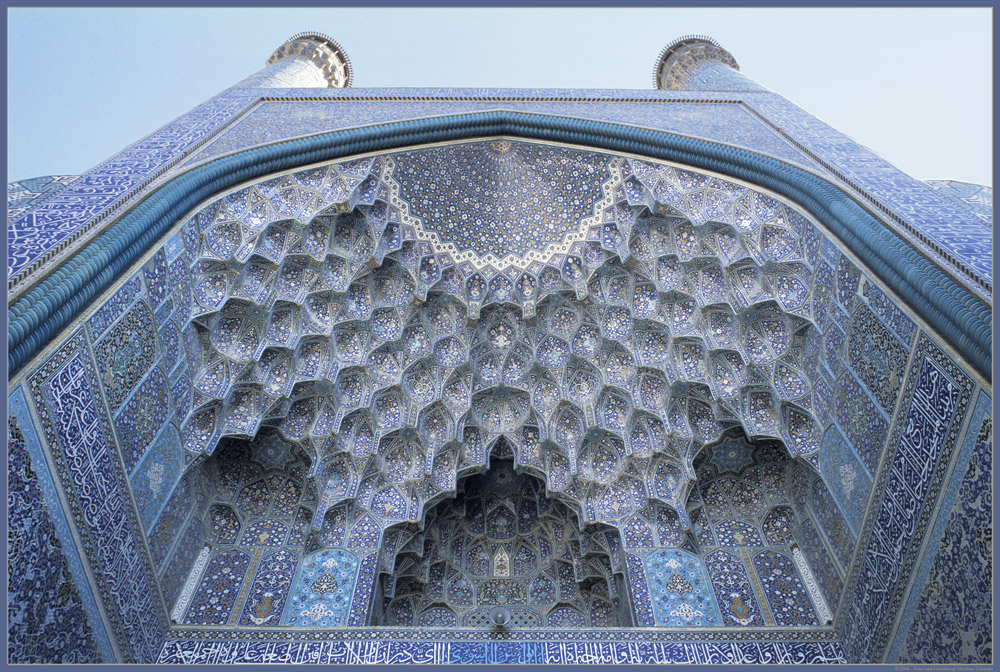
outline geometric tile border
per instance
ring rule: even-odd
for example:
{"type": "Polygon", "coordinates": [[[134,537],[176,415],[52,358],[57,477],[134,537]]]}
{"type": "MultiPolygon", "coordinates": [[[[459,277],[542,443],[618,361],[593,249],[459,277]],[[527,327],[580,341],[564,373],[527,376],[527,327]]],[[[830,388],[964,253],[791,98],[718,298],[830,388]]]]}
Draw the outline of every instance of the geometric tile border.
{"type": "Polygon", "coordinates": [[[198,586],[198,581],[208,562],[211,551],[210,547],[206,546],[201,550],[189,575],[183,587],[181,594],[176,603],[170,615],[173,622],[181,622],[181,621],[194,595],[195,590],[198,586]]]}

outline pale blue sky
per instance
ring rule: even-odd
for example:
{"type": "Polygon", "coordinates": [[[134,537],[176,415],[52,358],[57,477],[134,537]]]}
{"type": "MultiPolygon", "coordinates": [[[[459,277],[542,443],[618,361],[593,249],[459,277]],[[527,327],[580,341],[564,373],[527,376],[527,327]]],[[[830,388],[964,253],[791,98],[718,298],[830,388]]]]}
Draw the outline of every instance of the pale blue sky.
{"type": "Polygon", "coordinates": [[[711,35],[734,55],[744,73],[870,148],[914,177],[992,184],[992,9],[526,9],[224,9],[8,9],[8,181],[50,174],[79,174],[261,67],[275,48],[296,32],[319,31],[336,39],[350,56],[355,72],[354,87],[437,87],[651,88],[651,70],[662,47],[676,37],[691,33],[711,35]]]}

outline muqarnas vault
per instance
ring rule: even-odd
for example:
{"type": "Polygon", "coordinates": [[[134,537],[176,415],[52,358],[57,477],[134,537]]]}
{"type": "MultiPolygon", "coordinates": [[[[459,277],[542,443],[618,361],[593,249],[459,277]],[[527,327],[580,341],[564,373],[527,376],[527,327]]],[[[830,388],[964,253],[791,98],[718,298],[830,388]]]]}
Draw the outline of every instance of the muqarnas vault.
{"type": "Polygon", "coordinates": [[[13,662],[614,663],[990,662],[992,658],[991,188],[952,182],[919,182],[745,76],[731,55],[708,37],[681,38],[661,52],[651,90],[351,89],[352,65],[334,40],[312,33],[295,36],[276,51],[263,69],[80,176],[51,176],[8,185],[9,660],[13,662]]]}

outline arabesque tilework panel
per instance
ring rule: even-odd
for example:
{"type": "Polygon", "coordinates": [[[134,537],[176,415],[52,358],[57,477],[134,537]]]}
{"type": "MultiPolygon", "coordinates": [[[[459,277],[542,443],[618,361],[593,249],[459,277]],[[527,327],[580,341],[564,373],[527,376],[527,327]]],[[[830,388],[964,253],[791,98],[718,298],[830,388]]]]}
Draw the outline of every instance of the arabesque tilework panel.
{"type": "Polygon", "coordinates": [[[253,558],[249,552],[238,549],[231,549],[214,555],[208,564],[202,577],[198,588],[187,611],[185,622],[200,625],[224,625],[229,622],[253,558]]]}
{"type": "Polygon", "coordinates": [[[645,560],[646,573],[657,626],[722,625],[712,595],[712,587],[701,561],[698,557],[680,550],[665,549],[651,553],[645,560]]]}
{"type": "Polygon", "coordinates": [[[359,564],[356,555],[342,549],[329,549],[311,555],[304,559],[289,600],[289,609],[282,622],[288,625],[302,627],[336,627],[346,625],[359,564]]]}
{"type": "MultiPolygon", "coordinates": [[[[17,416],[12,413],[8,416],[7,431],[8,463],[7,489],[8,519],[7,557],[9,582],[7,597],[8,638],[7,663],[100,663],[102,658],[79,591],[72,575],[53,521],[43,498],[38,475],[31,463],[24,432],[17,416]]],[[[31,433],[34,429],[29,423],[25,429],[31,433]]]]}
{"type": "MultiPolygon", "coordinates": [[[[971,454],[958,458],[963,467],[962,457],[969,460],[965,471],[956,474],[945,504],[952,504],[950,508],[944,508],[939,515],[945,528],[913,615],[911,628],[899,636],[904,642],[895,644],[890,661],[913,664],[973,664],[991,661],[993,656],[992,589],[993,545],[992,456],[993,438],[992,401],[982,393],[969,425],[965,445],[971,444],[971,454]]],[[[903,624],[907,626],[909,614],[904,614],[903,624]]]]}
{"type": "Polygon", "coordinates": [[[146,531],[151,531],[166,503],[175,479],[183,472],[183,458],[178,430],[174,424],[168,423],[157,437],[153,440],[142,461],[136,468],[130,480],[130,487],[146,531]]]}
{"type": "Polygon", "coordinates": [[[836,419],[839,427],[858,455],[870,475],[876,473],[889,427],[888,420],[853,374],[845,368],[840,375],[835,393],[836,419]]]}
{"type": "Polygon", "coordinates": [[[718,550],[705,556],[705,561],[712,583],[718,605],[725,625],[758,626],[765,625],[758,598],[747,576],[745,568],[738,557],[723,550],[718,550]]]}
{"type": "Polygon", "coordinates": [[[820,472],[830,493],[843,513],[843,517],[851,529],[853,536],[857,535],[863,522],[863,518],[870,494],[872,479],[837,426],[832,425],[826,431],[820,453],[820,472]]]}
{"type": "Polygon", "coordinates": [[[777,625],[819,625],[814,608],[791,559],[782,553],[769,550],[761,552],[753,556],[753,567],[759,578],[767,598],[769,609],[777,625]]]}
{"type": "Polygon", "coordinates": [[[292,580],[299,562],[299,556],[285,548],[264,552],[258,564],[240,616],[236,624],[258,626],[279,623],[292,584],[292,580]]]}
{"type": "Polygon", "coordinates": [[[907,578],[913,569],[916,553],[937,499],[947,462],[948,448],[954,445],[969,403],[973,385],[967,374],[924,335],[920,334],[903,393],[903,414],[897,421],[889,442],[888,462],[875,487],[877,501],[860,538],[864,553],[849,582],[851,595],[842,636],[849,661],[880,660],[885,650],[889,631],[899,608],[907,578]]]}
{"type": "Polygon", "coordinates": [[[54,458],[62,487],[69,497],[74,521],[83,539],[88,563],[97,576],[101,599],[111,618],[115,637],[127,661],[149,662],[155,659],[162,642],[164,613],[155,594],[154,575],[141,550],[141,528],[131,509],[121,465],[110,437],[109,419],[95,383],[95,371],[83,331],[79,330],[57,352],[49,357],[29,379],[30,388],[44,429],[45,437],[54,458]]]}

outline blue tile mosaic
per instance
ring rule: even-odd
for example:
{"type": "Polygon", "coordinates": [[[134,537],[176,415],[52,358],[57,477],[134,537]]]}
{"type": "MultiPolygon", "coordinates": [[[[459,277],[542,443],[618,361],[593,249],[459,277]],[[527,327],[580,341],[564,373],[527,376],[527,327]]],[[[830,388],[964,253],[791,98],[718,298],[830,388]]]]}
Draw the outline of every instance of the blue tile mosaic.
{"type": "Polygon", "coordinates": [[[605,193],[604,183],[613,180],[610,156],[528,143],[501,140],[488,143],[460,144],[411,152],[397,158],[394,175],[400,186],[399,197],[409,204],[409,214],[420,219],[423,230],[435,234],[439,242],[453,245],[458,260],[466,250],[497,265],[508,253],[524,258],[529,252],[540,252],[548,246],[563,243],[571,233],[580,238],[581,221],[594,216],[605,193]],[[468,204],[453,198],[454,190],[465,192],[480,190],[480,197],[468,204]]]}
{"type": "MultiPolygon", "coordinates": [[[[694,541],[643,508],[653,493],[672,516],[684,511],[684,476],[699,443],[711,443],[747,407],[746,427],[788,436],[790,401],[816,416],[798,435],[826,481],[803,484],[796,536],[828,602],[836,608],[857,535],[865,557],[847,597],[848,658],[868,661],[886,646],[856,639],[887,621],[864,591],[896,600],[924,528],[918,524],[897,537],[905,556],[887,551],[899,521],[885,517],[887,491],[921,504],[940,484],[901,458],[871,487],[897,399],[922,429],[919,404],[940,405],[939,425],[961,417],[965,407],[942,390],[967,386],[956,366],[933,354],[939,374],[902,384],[916,324],[828,239],[808,225],[804,244],[790,233],[802,218],[761,194],[745,194],[702,175],[631,163],[632,179],[608,156],[565,150],[502,140],[339,164],[269,181],[212,205],[173,236],[87,321],[96,369],[79,331],[71,354],[42,363],[34,393],[50,444],[91,454],[107,474],[75,473],[71,497],[91,562],[116,562],[122,574],[98,577],[114,634],[129,661],[151,662],[163,638],[162,610],[135,540],[145,529],[168,611],[207,538],[220,545],[188,613],[193,624],[364,626],[393,565],[376,551],[392,521],[423,520],[425,502],[449,498],[461,475],[496,451],[547,474],[546,489],[581,507],[580,521],[620,521],[625,546],[635,551],[669,543],[695,551],[694,541]],[[620,179],[620,193],[565,193],[560,205],[575,207],[572,222],[505,232],[508,247],[493,240],[504,219],[468,208],[434,220],[453,203],[415,184],[431,165],[444,166],[439,179],[505,185],[531,178],[531,165],[565,159],[567,180],[593,169],[620,179]],[[716,275],[699,257],[736,261],[743,239],[726,232],[636,220],[645,188],[669,215],[755,228],[757,270],[824,259],[798,313],[761,310],[770,276],[716,275]],[[306,462],[271,462],[253,447],[257,467],[238,467],[229,491],[225,474],[197,466],[168,494],[185,465],[211,452],[224,426],[249,435],[263,419],[299,444],[329,479],[328,488],[303,494],[306,462]],[[413,216],[432,221],[425,229],[474,254],[529,253],[544,242],[560,242],[601,196],[617,199],[587,245],[514,274],[429,252],[415,236],[413,216]],[[267,219],[313,216],[335,192],[356,214],[282,228],[267,219]],[[647,468],[642,461],[670,436],[694,437],[695,446],[675,449],[684,462],[647,468]],[[87,517],[83,482],[109,494],[118,524],[87,517]],[[200,517],[217,494],[242,512],[229,532],[200,517]],[[468,428],[467,453],[428,455],[425,447],[458,443],[468,428]],[[375,453],[387,469],[376,476],[350,473],[375,453]],[[492,235],[475,237],[456,217],[479,217],[492,235]],[[714,339],[704,351],[664,336],[668,333],[714,339]],[[328,510],[329,529],[306,539],[307,522],[328,510]],[[330,335],[327,351],[304,341],[287,355],[302,333],[330,335]],[[724,293],[739,297],[726,315],[708,315],[724,293]],[[670,254],[693,266],[674,277],[662,260],[670,254]],[[253,251],[275,262],[270,276],[247,261],[253,251]],[[369,509],[329,506],[350,491],[369,509]],[[336,552],[351,556],[335,571],[316,563],[336,552]],[[746,339],[731,340],[724,318],[735,315],[746,339]],[[304,306],[281,323],[274,301],[304,306]],[[548,443],[562,441],[569,457],[545,457],[548,443]],[[871,490],[876,493],[869,530],[860,530],[871,490]],[[807,344],[802,326],[810,319],[823,338],[807,344]],[[232,362],[208,372],[208,358],[222,353],[232,362]],[[337,468],[322,461],[334,447],[344,453],[337,468]],[[408,188],[402,206],[383,186],[408,188]],[[616,436],[598,442],[585,430],[597,427],[616,436]],[[533,311],[516,314],[502,306],[515,300],[533,311]],[[108,561],[94,541],[118,545],[108,561]],[[378,365],[368,360],[382,344],[388,353],[378,365]],[[591,304],[558,300],[575,292],[591,304]],[[470,374],[461,380],[452,370],[467,363],[470,374]],[[267,470],[299,470],[293,480],[267,470]],[[115,472],[119,446],[127,473],[115,472]],[[225,385],[208,390],[221,368],[225,385]],[[748,382],[757,396],[736,396],[748,382]],[[202,315],[182,334],[191,311],[202,315]],[[723,362],[718,351],[743,352],[723,362]],[[648,411],[664,411],[658,427],[648,411]]],[[[609,627],[623,597],[580,591],[579,579],[627,569],[637,624],[690,626],[817,625],[811,602],[787,554],[794,521],[772,492],[775,479],[715,445],[710,468],[746,479],[720,502],[707,497],[702,535],[705,562],[676,548],[640,555],[590,548],[587,561],[567,554],[523,590],[572,602],[544,614],[524,607],[514,615],[527,627],[609,627]]],[[[832,641],[724,641],[733,633],[683,641],[589,641],[590,631],[559,641],[500,642],[451,640],[455,609],[421,604],[416,584],[466,589],[472,601],[519,595],[503,572],[520,572],[545,551],[516,540],[540,520],[554,532],[553,503],[540,496],[536,509],[473,507],[460,513],[490,539],[468,563],[490,574],[472,582],[422,562],[424,537],[393,557],[411,562],[396,581],[398,613],[445,634],[430,641],[276,641],[234,642],[220,629],[164,645],[163,662],[483,662],[556,663],[635,662],[843,662],[841,645],[832,641]]],[[[227,95],[177,122],[159,157],[129,166],[132,190],[189,151],[190,165],[247,143],[444,109],[520,108],[683,129],[826,171],[744,105],[708,93],[700,103],[657,92],[631,92],[632,101],[580,100],[490,101],[437,92],[412,101],[370,100],[364,92],[316,92],[340,102],[280,102],[296,92],[274,91],[275,99],[263,103],[200,154],[192,149],[256,95],[227,95]]],[[[32,249],[11,254],[10,275],[34,266],[101,213],[82,210],[76,222],[49,220],[40,199],[8,234],[32,249]]],[[[980,273],[980,246],[909,215],[917,204],[939,214],[951,211],[918,191],[899,197],[871,189],[905,219],[980,273]]],[[[984,655],[983,623],[969,610],[955,616],[980,638],[970,645],[942,626],[932,652],[910,641],[907,656],[929,659],[944,651],[974,661],[984,655]]],[[[934,567],[918,610],[915,632],[942,612],[940,593],[982,589],[971,576],[934,567]]],[[[950,520],[939,553],[977,567],[985,564],[983,527],[965,528],[950,520]]],[[[908,434],[897,417],[889,453],[930,446],[930,465],[954,437],[908,434]]],[[[798,306],[791,270],[773,279],[781,306],[798,306]]],[[[809,145],[821,160],[863,152],[822,143],[809,145]]],[[[513,202],[496,201],[513,213],[540,191],[534,187],[513,202]]],[[[94,201],[121,198],[120,184],[107,182],[94,201]]],[[[775,97],[759,92],[745,95],[763,111],[775,97]]],[[[887,183],[870,164],[862,184],[887,183]]],[[[980,495],[982,475],[968,467],[980,495]]],[[[798,115],[777,104],[774,115],[798,115]]]]}
{"type": "Polygon", "coordinates": [[[681,550],[661,549],[649,554],[645,561],[646,575],[657,626],[705,626],[722,624],[712,597],[712,588],[700,559],[681,550]]]}
{"type": "Polygon", "coordinates": [[[854,372],[879,403],[882,409],[888,414],[892,415],[903,380],[909,352],[875,316],[873,312],[863,303],[859,302],[858,307],[853,314],[848,332],[847,360],[854,372]]]}
{"type": "Polygon", "coordinates": [[[8,663],[100,663],[102,659],[79,592],[72,576],[53,522],[44,503],[36,472],[32,467],[24,435],[14,414],[8,416],[7,438],[8,454],[7,502],[8,506],[8,656],[8,663]]]}
{"type": "MultiPolygon", "coordinates": [[[[55,529],[62,553],[79,596],[101,658],[105,660],[113,660],[117,657],[111,639],[107,623],[101,615],[98,601],[99,597],[90,582],[81,578],[86,576],[86,561],[73,535],[72,523],[60,500],[60,487],[55,480],[50,469],[46,450],[40,438],[40,430],[36,423],[26,391],[27,385],[17,385],[7,399],[9,416],[15,417],[24,440],[24,444],[36,479],[34,483],[40,490],[49,520],[55,529]]],[[[8,528],[13,530],[13,525],[8,521],[8,528]]]]}
{"type": "Polygon", "coordinates": [[[176,233],[168,238],[163,247],[167,262],[172,262],[184,252],[184,241],[182,233],[176,233]]]}
{"type": "Polygon", "coordinates": [[[173,320],[167,320],[160,328],[158,332],[162,350],[162,354],[161,365],[165,371],[172,371],[181,356],[181,336],[179,331],[173,320]]]}
{"type": "Polygon", "coordinates": [[[988,396],[982,393],[972,416],[957,466],[965,466],[964,475],[959,469],[945,499],[932,538],[944,526],[933,560],[926,559],[917,576],[916,585],[927,579],[915,607],[908,605],[901,626],[902,630],[890,652],[889,659],[894,662],[924,664],[975,664],[992,659],[992,572],[993,562],[992,513],[992,403],[988,396]],[[966,467],[963,458],[969,459],[966,467]]]}
{"type": "Polygon", "coordinates": [[[820,473],[855,537],[860,530],[871,490],[872,479],[842,434],[835,426],[831,425],[824,435],[822,448],[820,452],[820,473]]]}
{"type": "Polygon", "coordinates": [[[370,553],[361,558],[360,568],[357,573],[356,583],[347,624],[353,626],[359,626],[364,624],[368,618],[375,577],[375,570],[378,553],[370,553]]]}
{"type": "Polygon", "coordinates": [[[607,92],[587,92],[596,100],[559,101],[571,95],[568,91],[548,92],[555,100],[531,102],[522,99],[539,93],[526,91],[497,91],[505,100],[499,102],[475,100],[486,92],[465,90],[434,92],[433,98],[427,99],[428,90],[389,90],[367,91],[357,89],[337,94],[337,101],[309,100],[290,105],[279,98],[281,91],[269,91],[276,98],[261,103],[185,162],[185,166],[260,144],[322,132],[392,121],[500,109],[542,113],[622,123],[665,130],[742,146],[816,169],[817,165],[740,106],[722,102],[732,100],[732,94],[698,93],[699,102],[691,102],[691,94],[671,92],[633,91],[623,92],[635,102],[607,99],[607,92]],[[671,104],[671,100],[681,100],[684,104],[671,104]],[[364,100],[375,95],[379,100],[364,100]],[[455,100],[455,94],[466,100],[455,100]]]}
{"type": "Polygon", "coordinates": [[[740,72],[724,64],[718,63],[709,63],[700,67],[690,77],[683,88],[687,89],[721,91],[767,91],[764,87],[740,72]]]}
{"type": "Polygon", "coordinates": [[[445,618],[465,626],[486,625],[490,607],[500,604],[520,605],[512,617],[516,627],[618,627],[618,614],[611,609],[610,599],[617,585],[606,545],[609,536],[620,547],[617,530],[588,534],[581,532],[576,514],[561,501],[544,501],[544,485],[533,477],[515,472],[513,462],[494,457],[486,474],[463,478],[458,495],[430,510],[425,520],[426,539],[413,550],[397,551],[392,576],[395,585],[383,590],[385,621],[378,624],[394,626],[430,625],[445,618]],[[595,585],[586,588],[579,583],[587,575],[595,585]],[[445,612],[440,609],[442,600],[451,607],[445,612]],[[581,553],[580,546],[590,549],[588,554],[581,553]]]}
{"type": "Polygon", "coordinates": [[[111,613],[115,637],[126,658],[133,661],[153,661],[162,645],[163,613],[156,603],[152,585],[155,576],[140,552],[136,530],[141,530],[138,521],[130,514],[124,479],[111,455],[110,420],[102,406],[93,383],[96,373],[90,361],[83,332],[78,331],[32,375],[29,381],[48,443],[53,447],[53,454],[64,490],[72,495],[71,507],[77,528],[84,536],[83,541],[91,568],[97,570],[102,602],[111,613]]]}
{"type": "Polygon", "coordinates": [[[810,494],[809,506],[814,520],[818,528],[828,541],[829,548],[833,549],[834,556],[843,568],[848,566],[855,547],[855,536],[846,523],[823,480],[818,478],[813,484],[810,494]]]}
{"type": "Polygon", "coordinates": [[[143,268],[143,272],[145,280],[145,284],[150,300],[154,308],[158,308],[168,293],[168,284],[166,256],[163,248],[160,248],[147,263],[143,268]]]}
{"type": "Polygon", "coordinates": [[[84,174],[60,191],[8,222],[8,288],[22,279],[34,268],[58,252],[97,222],[117,204],[135,194],[157,174],[183,156],[183,152],[190,149],[248,105],[257,96],[245,91],[227,91],[215,97],[84,174]]]}
{"type": "Polygon", "coordinates": [[[124,316],[94,347],[94,354],[106,398],[112,411],[117,411],[136,384],[143,378],[152,365],[156,356],[156,337],[152,312],[145,301],[138,301],[124,316]]]}
{"type": "Polygon", "coordinates": [[[33,209],[52,196],[62,191],[80,177],[78,176],[53,175],[26,179],[7,184],[7,218],[8,222],[18,217],[27,211],[33,209]]]}
{"type": "Polygon", "coordinates": [[[346,625],[359,566],[357,555],[342,549],[329,549],[308,556],[304,560],[288,599],[288,609],[281,624],[302,627],[336,627],[346,625]]]}
{"type": "Polygon", "coordinates": [[[944,264],[956,267],[970,280],[977,276],[992,285],[992,233],[990,225],[962,206],[937,193],[934,188],[899,171],[871,152],[802,110],[782,97],[758,94],[744,95],[744,103],[777,126],[801,148],[830,169],[834,169],[839,179],[854,188],[866,200],[882,205],[895,216],[889,223],[903,231],[903,235],[937,256],[944,264]],[[935,250],[940,250],[956,261],[950,261],[935,250]]]}
{"type": "Polygon", "coordinates": [[[293,663],[357,665],[458,664],[504,664],[529,663],[553,665],[648,665],[672,663],[703,664],[824,664],[845,662],[839,646],[833,642],[776,642],[772,643],[724,642],[677,643],[625,641],[463,642],[440,639],[428,641],[320,641],[298,642],[269,641],[253,642],[171,640],[166,642],[157,662],[161,664],[226,665],[245,663],[293,663]]]}
{"type": "Polygon", "coordinates": [[[253,625],[257,626],[277,624],[280,620],[299,560],[297,555],[285,549],[279,549],[274,551],[264,553],[259,562],[240,617],[237,623],[241,625],[253,625]]]}
{"type": "Polygon", "coordinates": [[[797,537],[800,549],[805,556],[822,594],[828,605],[835,607],[840,601],[844,581],[826,546],[820,537],[814,522],[811,517],[807,517],[798,524],[797,537]]]}
{"type": "Polygon", "coordinates": [[[625,553],[632,602],[637,624],[641,626],[652,626],[656,624],[655,613],[653,607],[643,559],[632,553],[625,553]]]}
{"type": "Polygon", "coordinates": [[[165,505],[179,475],[183,472],[183,451],[179,432],[173,424],[169,422],[155,439],[129,480],[131,490],[145,530],[150,532],[165,505]]]}
{"type": "Polygon", "coordinates": [[[205,535],[203,523],[196,515],[192,515],[189,519],[180,536],[163,573],[161,581],[161,587],[166,605],[171,608],[175,605],[187,579],[205,542],[205,535]]]}
{"type": "Polygon", "coordinates": [[[921,333],[903,394],[905,415],[897,424],[889,444],[888,467],[880,475],[874,491],[878,494],[875,509],[862,535],[864,559],[853,573],[851,595],[842,636],[848,660],[881,659],[886,646],[892,619],[889,615],[898,613],[906,577],[912,571],[915,555],[934,507],[925,502],[936,500],[948,461],[940,458],[954,442],[969,403],[973,385],[961,369],[921,333]]]}
{"type": "Polygon", "coordinates": [[[138,462],[143,459],[144,453],[150,446],[167,419],[170,411],[170,401],[166,378],[159,367],[154,367],[115,417],[115,426],[119,447],[127,473],[132,474],[138,462]]]}
{"type": "Polygon", "coordinates": [[[758,602],[759,598],[752,587],[743,564],[740,558],[725,551],[720,550],[706,555],[705,561],[722,617],[723,625],[756,626],[765,625],[758,602]]]}
{"type": "Polygon", "coordinates": [[[869,474],[875,474],[889,427],[888,422],[863,387],[849,370],[844,370],[839,377],[835,393],[836,419],[839,427],[861,460],[869,474]]]}
{"type": "Polygon", "coordinates": [[[182,529],[195,503],[195,495],[191,477],[185,476],[180,479],[170,493],[167,501],[148,535],[148,541],[153,562],[156,567],[162,572],[171,549],[182,529]]]}
{"type": "Polygon", "coordinates": [[[249,553],[238,549],[218,552],[209,560],[185,617],[185,623],[207,625],[223,625],[229,622],[231,616],[253,558],[249,553]]]}
{"type": "Polygon", "coordinates": [[[844,254],[839,254],[836,264],[836,298],[840,305],[847,311],[851,311],[860,277],[860,272],[857,268],[844,254]]]}
{"type": "Polygon", "coordinates": [[[91,337],[94,342],[99,341],[109,327],[128,309],[143,290],[139,274],[135,274],[127,281],[108,299],[94,313],[88,321],[91,337]]]}
{"type": "Polygon", "coordinates": [[[981,222],[992,226],[993,218],[992,187],[951,180],[925,180],[924,182],[930,186],[941,196],[958,204],[972,212],[981,222]]]}
{"type": "Polygon", "coordinates": [[[753,556],[753,567],[759,579],[771,613],[777,625],[818,625],[819,623],[811,601],[791,559],[781,553],[769,550],[758,553],[753,556]]]}
{"type": "Polygon", "coordinates": [[[867,301],[869,306],[882,322],[887,325],[894,333],[908,348],[912,345],[914,335],[916,331],[916,325],[910,317],[871,280],[866,277],[862,280],[860,293],[867,301]]]}

